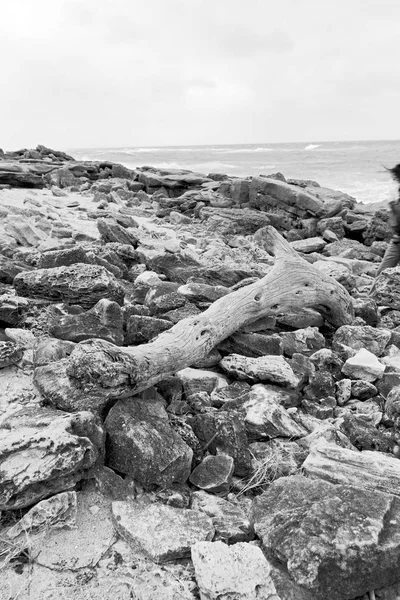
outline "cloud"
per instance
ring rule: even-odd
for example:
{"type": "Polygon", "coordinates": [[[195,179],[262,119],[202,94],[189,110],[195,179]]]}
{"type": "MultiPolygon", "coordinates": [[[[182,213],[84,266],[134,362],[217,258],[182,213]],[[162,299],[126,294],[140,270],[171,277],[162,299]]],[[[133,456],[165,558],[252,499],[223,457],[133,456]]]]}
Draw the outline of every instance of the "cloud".
{"type": "Polygon", "coordinates": [[[396,122],[399,88],[397,49],[400,6],[397,0],[338,0],[330,6],[317,0],[281,0],[275,3],[255,0],[86,0],[15,0],[3,6],[0,24],[0,46],[4,92],[0,96],[0,114],[8,116],[2,124],[2,145],[9,148],[44,143],[60,147],[99,146],[280,141],[361,137],[400,137],[396,122]]]}

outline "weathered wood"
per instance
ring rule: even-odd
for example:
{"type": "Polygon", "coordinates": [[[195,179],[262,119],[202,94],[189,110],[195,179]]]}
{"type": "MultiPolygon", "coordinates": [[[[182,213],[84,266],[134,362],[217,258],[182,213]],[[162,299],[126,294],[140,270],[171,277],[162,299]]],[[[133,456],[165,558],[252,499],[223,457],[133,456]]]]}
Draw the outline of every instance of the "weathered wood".
{"type": "MultiPolygon", "coordinates": [[[[335,326],[352,323],[353,313],[351,298],[345,289],[332,278],[320,272],[298,255],[273,227],[268,226],[263,230],[265,237],[262,242],[275,257],[275,264],[266,276],[253,284],[239,289],[217,300],[203,313],[181,320],[173,327],[160,335],[152,342],[138,346],[121,349],[101,340],[88,340],[78,345],[71,354],[66,367],[66,373],[70,379],[69,384],[91,393],[97,388],[111,398],[131,396],[153,385],[168,375],[186,367],[205,357],[217,344],[245,325],[267,315],[274,316],[303,308],[314,308],[335,326]]],[[[40,371],[35,377],[40,389],[40,371]]]]}

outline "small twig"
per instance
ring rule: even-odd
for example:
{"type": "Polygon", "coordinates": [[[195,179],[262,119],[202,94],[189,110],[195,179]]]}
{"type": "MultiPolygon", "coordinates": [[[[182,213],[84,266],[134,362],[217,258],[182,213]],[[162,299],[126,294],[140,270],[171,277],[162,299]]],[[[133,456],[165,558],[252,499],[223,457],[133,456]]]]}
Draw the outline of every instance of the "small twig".
{"type": "Polygon", "coordinates": [[[204,452],[211,444],[216,438],[220,432],[217,430],[205,445],[201,448],[201,452],[204,452]]]}

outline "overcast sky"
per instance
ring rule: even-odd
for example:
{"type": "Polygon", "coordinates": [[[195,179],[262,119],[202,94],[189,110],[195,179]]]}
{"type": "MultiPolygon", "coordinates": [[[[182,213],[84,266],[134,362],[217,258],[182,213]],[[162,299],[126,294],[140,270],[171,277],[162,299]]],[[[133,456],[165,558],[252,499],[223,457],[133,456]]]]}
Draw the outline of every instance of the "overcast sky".
{"type": "Polygon", "coordinates": [[[400,0],[133,0],[2,0],[0,21],[0,147],[9,150],[43,144],[58,148],[285,142],[400,138],[400,0]]]}

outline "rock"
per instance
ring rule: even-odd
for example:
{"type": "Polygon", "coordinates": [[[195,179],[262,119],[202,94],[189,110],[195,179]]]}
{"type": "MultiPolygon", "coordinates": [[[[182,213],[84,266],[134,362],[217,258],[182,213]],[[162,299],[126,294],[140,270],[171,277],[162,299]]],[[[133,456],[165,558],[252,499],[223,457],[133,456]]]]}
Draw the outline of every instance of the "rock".
{"type": "Polygon", "coordinates": [[[293,332],[284,332],[280,334],[282,341],[283,353],[290,357],[295,353],[301,353],[309,356],[318,350],[324,348],[325,344],[325,340],[324,335],[320,334],[317,327],[308,327],[304,329],[299,329],[293,332]]]}
{"type": "Polygon", "coordinates": [[[360,452],[322,442],[312,446],[310,453],[303,464],[304,473],[312,479],[322,479],[331,483],[347,485],[353,485],[360,489],[365,489],[371,492],[378,491],[400,496],[400,461],[396,458],[382,452],[364,450],[360,452]]]}
{"type": "Polygon", "coordinates": [[[253,385],[247,397],[241,405],[241,409],[244,411],[246,428],[249,435],[253,440],[260,440],[281,437],[295,438],[307,435],[307,431],[295,422],[283,406],[278,403],[277,391],[272,387],[260,385],[253,385]]]}
{"type": "Polygon", "coordinates": [[[28,310],[30,305],[29,301],[25,298],[9,295],[11,294],[2,294],[0,297],[0,320],[10,325],[16,325],[20,322],[23,315],[28,310]]]}
{"type": "Polygon", "coordinates": [[[393,439],[386,436],[362,415],[347,414],[343,416],[343,421],[340,427],[341,431],[347,436],[354,447],[360,450],[374,450],[391,453],[395,444],[393,439]]]}
{"type": "Polygon", "coordinates": [[[146,294],[144,303],[149,308],[151,316],[161,314],[181,307],[185,305],[186,301],[185,297],[178,292],[179,286],[177,283],[167,282],[163,282],[150,289],[146,294]]]}
{"type": "Polygon", "coordinates": [[[338,406],[342,406],[350,400],[351,396],[352,380],[346,378],[336,382],[336,399],[338,406]]]}
{"type": "Polygon", "coordinates": [[[239,379],[247,379],[254,382],[261,381],[267,381],[296,389],[300,381],[291,368],[288,362],[281,356],[270,355],[256,358],[250,358],[235,354],[231,354],[221,360],[220,365],[223,370],[231,376],[235,376],[239,379]]]}
{"type": "Polygon", "coordinates": [[[367,400],[377,395],[378,391],[376,387],[371,383],[367,381],[360,380],[352,381],[351,392],[353,397],[362,400],[367,400]]]}
{"type": "Polygon", "coordinates": [[[75,246],[71,248],[65,248],[58,250],[50,250],[41,254],[37,262],[37,268],[51,268],[63,266],[69,266],[78,263],[85,263],[89,264],[91,262],[88,257],[86,250],[81,246],[75,246]]]}
{"type": "Polygon", "coordinates": [[[308,238],[301,240],[291,242],[290,244],[295,251],[305,253],[318,252],[323,250],[327,243],[323,238],[319,237],[315,237],[311,238],[308,238]]]}
{"type": "Polygon", "coordinates": [[[188,478],[190,473],[193,454],[191,449],[171,427],[161,397],[150,390],[137,397],[126,400],[119,400],[111,409],[105,421],[105,427],[107,434],[106,460],[108,465],[119,472],[131,475],[141,484],[146,487],[156,484],[165,486],[177,482],[185,482],[188,478]]]}
{"type": "Polygon", "coordinates": [[[355,317],[360,317],[369,325],[373,327],[377,325],[378,321],[378,308],[376,302],[371,298],[354,298],[353,301],[354,313],[355,311],[355,317]]]}
{"type": "Polygon", "coordinates": [[[251,208],[258,208],[263,211],[268,213],[269,211],[291,217],[300,217],[320,215],[323,211],[324,203],[316,197],[308,193],[303,191],[297,187],[278,180],[264,177],[262,178],[253,177],[250,183],[249,199],[251,208]]]}
{"type": "Polygon", "coordinates": [[[400,267],[392,267],[394,268],[385,269],[375,280],[373,289],[369,295],[376,301],[378,305],[382,305],[387,306],[395,310],[400,310],[400,267]]]}
{"type": "Polygon", "coordinates": [[[23,353],[22,348],[10,341],[11,342],[0,341],[0,369],[4,368],[19,362],[21,358],[23,353]]]}
{"type": "Polygon", "coordinates": [[[400,499],[389,494],[376,492],[372,495],[367,491],[352,486],[331,484],[325,481],[313,480],[299,476],[285,477],[271,484],[268,490],[255,499],[253,513],[256,533],[261,537],[264,550],[282,565],[296,583],[314,594],[316,599],[329,598],[333,600],[342,600],[355,597],[384,585],[391,584],[398,580],[398,569],[400,565],[400,499]]]}
{"type": "Polygon", "coordinates": [[[142,344],[148,342],[163,332],[171,328],[173,324],[167,320],[148,316],[132,315],[127,322],[125,338],[125,344],[142,344]]]}
{"type": "Polygon", "coordinates": [[[283,353],[281,336],[277,334],[268,335],[255,333],[236,333],[226,339],[218,345],[219,349],[229,353],[235,353],[254,358],[266,355],[280,355],[283,353]]]}
{"type": "Polygon", "coordinates": [[[198,488],[213,493],[227,493],[230,488],[233,473],[235,465],[232,457],[224,454],[219,454],[215,456],[211,455],[205,457],[201,463],[193,470],[188,480],[198,488]]]}
{"type": "Polygon", "coordinates": [[[177,292],[189,300],[195,303],[198,302],[207,302],[211,303],[215,301],[229,293],[230,289],[224,286],[213,286],[205,284],[195,283],[191,282],[178,288],[177,292]]]}
{"type": "Polygon", "coordinates": [[[358,379],[365,380],[372,383],[378,379],[381,378],[385,370],[385,365],[382,364],[374,354],[365,349],[361,349],[352,357],[346,360],[342,369],[342,373],[352,379],[358,379]]]}
{"type": "Polygon", "coordinates": [[[210,394],[214,391],[221,390],[228,386],[228,381],[226,377],[216,372],[202,369],[197,369],[188,367],[175,373],[175,375],[182,384],[185,395],[187,398],[196,393],[203,391],[210,394]]]}
{"type": "Polygon", "coordinates": [[[260,549],[256,546],[242,542],[229,547],[222,542],[199,542],[193,545],[191,554],[197,582],[199,587],[201,600],[221,600],[225,599],[234,600],[280,600],[270,574],[270,565],[260,549]]]}
{"type": "Polygon", "coordinates": [[[100,459],[103,445],[103,432],[93,415],[85,411],[72,415],[46,408],[21,408],[2,421],[0,427],[3,431],[0,443],[0,469],[2,473],[2,483],[0,483],[0,510],[13,510],[29,506],[51,495],[71,488],[78,482],[88,477],[90,470],[100,459]]]}
{"type": "Polygon", "coordinates": [[[350,353],[348,349],[358,350],[365,349],[378,357],[382,356],[391,339],[392,335],[391,331],[386,329],[377,329],[367,325],[363,326],[343,325],[335,333],[332,340],[332,349],[348,358],[354,353],[350,353]]]}
{"type": "Polygon", "coordinates": [[[238,411],[232,410],[228,411],[208,412],[201,414],[197,414],[190,420],[190,424],[195,434],[202,444],[203,448],[206,447],[209,452],[217,454],[226,454],[234,459],[235,465],[235,474],[239,476],[244,476],[248,475],[251,469],[251,458],[249,450],[244,418],[238,411]]]}
{"type": "Polygon", "coordinates": [[[215,535],[214,540],[221,540],[229,544],[248,541],[254,538],[254,534],[252,524],[240,506],[222,498],[208,493],[204,491],[194,491],[192,497],[191,508],[204,513],[211,518],[215,529],[215,535]]]}
{"type": "Polygon", "coordinates": [[[19,262],[8,258],[0,254],[0,283],[12,284],[15,277],[18,273],[29,269],[28,265],[19,262]]]}
{"type": "Polygon", "coordinates": [[[257,230],[270,224],[270,219],[264,212],[253,210],[246,208],[241,209],[235,208],[216,208],[207,206],[200,209],[199,218],[206,222],[207,230],[217,232],[223,235],[233,235],[237,234],[244,235],[249,235],[254,234],[257,230]]]}
{"type": "MultiPolygon", "coordinates": [[[[333,351],[329,348],[323,348],[313,353],[310,357],[310,362],[320,371],[325,371],[329,373],[337,379],[341,377],[341,370],[344,363],[337,353],[333,351]]],[[[310,376],[314,375],[310,372],[310,376]]]]}
{"type": "Polygon", "coordinates": [[[43,336],[39,338],[37,338],[33,346],[33,363],[35,367],[43,366],[53,362],[61,360],[69,356],[74,348],[75,343],[63,340],[58,340],[51,337],[43,336]]]}
{"type": "Polygon", "coordinates": [[[214,528],[211,519],[200,512],[188,509],[180,509],[160,504],[146,504],[138,502],[131,502],[117,501],[112,503],[112,514],[114,525],[118,533],[127,541],[134,551],[156,562],[167,562],[173,560],[189,557],[191,548],[196,542],[210,540],[214,534],[214,528]]]}
{"type": "Polygon", "coordinates": [[[51,326],[49,330],[52,335],[57,338],[74,342],[78,342],[93,338],[98,338],[103,339],[117,345],[122,345],[124,341],[123,324],[123,320],[121,308],[116,302],[106,299],[101,299],[92,308],[85,312],[75,315],[66,315],[61,317],[57,323],[51,326]]]}
{"type": "Polygon", "coordinates": [[[98,218],[97,221],[97,227],[101,236],[106,243],[113,242],[124,244],[131,244],[135,249],[138,243],[138,239],[132,228],[125,228],[120,225],[113,219],[98,218]]]}
{"type": "Polygon", "coordinates": [[[334,380],[332,376],[329,372],[325,371],[319,370],[309,376],[309,383],[304,389],[304,396],[308,399],[314,401],[320,401],[325,398],[335,396],[335,385],[334,380]]]}
{"type": "Polygon", "coordinates": [[[115,540],[115,535],[110,513],[109,502],[99,494],[88,490],[77,494],[76,526],[70,529],[53,529],[42,539],[38,538],[31,549],[31,555],[34,563],[41,565],[54,572],[60,571],[65,575],[68,571],[85,572],[84,568],[93,569],[110,548],[115,540]]]}
{"type": "Polygon", "coordinates": [[[36,534],[51,529],[66,528],[72,528],[76,527],[77,510],[77,494],[74,490],[57,494],[45,500],[40,501],[33,507],[14,525],[6,532],[6,536],[9,540],[13,540],[14,544],[20,541],[26,544],[26,536],[28,531],[31,538],[36,534]]]}
{"type": "Polygon", "coordinates": [[[37,247],[41,242],[47,238],[47,235],[37,227],[33,225],[32,221],[19,215],[17,220],[14,215],[7,215],[4,228],[7,233],[17,241],[17,243],[23,246],[30,246],[37,247]]]}
{"type": "Polygon", "coordinates": [[[68,304],[78,304],[85,308],[91,308],[100,300],[104,298],[114,301],[122,306],[124,295],[123,288],[119,283],[104,267],[79,263],[69,266],[65,266],[19,273],[14,280],[14,286],[18,294],[24,297],[44,298],[49,300],[62,301],[68,304]]]}

